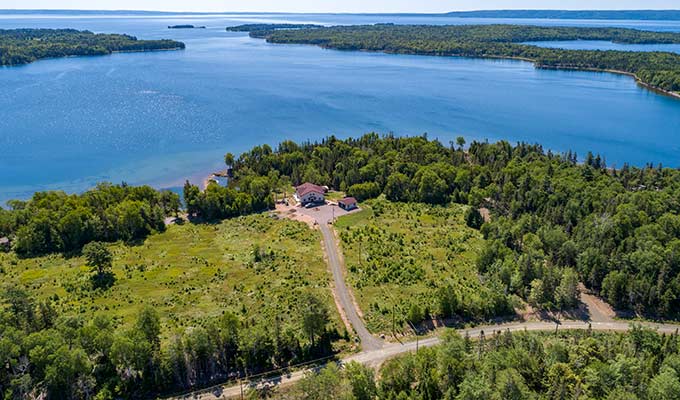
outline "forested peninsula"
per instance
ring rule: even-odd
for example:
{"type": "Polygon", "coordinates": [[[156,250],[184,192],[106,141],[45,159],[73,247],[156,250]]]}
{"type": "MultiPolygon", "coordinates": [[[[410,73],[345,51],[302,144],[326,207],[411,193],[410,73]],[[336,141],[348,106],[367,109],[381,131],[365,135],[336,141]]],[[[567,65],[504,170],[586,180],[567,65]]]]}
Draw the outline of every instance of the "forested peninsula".
{"type": "Polygon", "coordinates": [[[16,29],[14,30],[0,30],[0,65],[6,66],[26,64],[42,59],[72,56],[85,56],[106,55],[115,52],[128,52],[185,49],[185,43],[169,40],[139,40],[133,36],[118,34],[97,34],[87,31],[80,31],[72,29],[16,29]]]}
{"type": "Polygon", "coordinates": [[[348,50],[380,51],[389,53],[490,58],[507,58],[531,61],[539,68],[590,70],[630,74],[645,86],[677,97],[680,90],[680,55],[668,52],[643,52],[552,49],[523,44],[530,41],[601,40],[630,44],[680,44],[680,33],[642,31],[630,29],[616,28],[540,27],[536,26],[498,25],[435,26],[378,24],[376,25],[344,26],[304,29],[264,29],[253,26],[247,28],[252,37],[265,39],[271,43],[294,44],[311,44],[331,49],[348,50]]]}

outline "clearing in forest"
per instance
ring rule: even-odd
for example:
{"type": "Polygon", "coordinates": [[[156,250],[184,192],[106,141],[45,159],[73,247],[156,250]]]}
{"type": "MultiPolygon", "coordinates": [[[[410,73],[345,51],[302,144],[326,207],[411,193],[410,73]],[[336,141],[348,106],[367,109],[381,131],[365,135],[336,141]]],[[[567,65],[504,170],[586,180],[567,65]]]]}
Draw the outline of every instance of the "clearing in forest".
{"type": "Polygon", "coordinates": [[[98,313],[113,317],[121,326],[130,326],[144,305],[150,304],[160,313],[165,337],[173,332],[202,324],[208,319],[229,311],[237,315],[246,327],[274,330],[275,326],[285,332],[288,327],[297,331],[300,324],[297,308],[301,294],[313,293],[327,305],[330,319],[329,329],[344,333],[344,328],[334,303],[329,285],[330,277],[322,252],[320,233],[297,221],[275,219],[265,213],[231,219],[215,224],[189,224],[169,226],[166,232],[154,235],[137,245],[112,244],[114,283],[109,289],[92,289],[91,274],[84,258],[55,255],[22,260],[13,253],[0,253],[3,280],[8,284],[23,286],[37,300],[51,299],[59,314],[79,315],[87,319],[98,313]]]}
{"type": "Polygon", "coordinates": [[[397,331],[401,331],[407,319],[416,323],[432,316],[457,317],[463,319],[484,319],[498,314],[499,305],[506,302],[505,296],[496,288],[489,288],[478,276],[475,261],[484,241],[479,231],[466,227],[464,216],[467,206],[453,204],[446,206],[438,206],[415,203],[394,203],[380,198],[362,203],[363,211],[340,218],[335,225],[341,239],[349,283],[362,311],[369,330],[375,333],[391,333],[393,316],[397,331]]]}

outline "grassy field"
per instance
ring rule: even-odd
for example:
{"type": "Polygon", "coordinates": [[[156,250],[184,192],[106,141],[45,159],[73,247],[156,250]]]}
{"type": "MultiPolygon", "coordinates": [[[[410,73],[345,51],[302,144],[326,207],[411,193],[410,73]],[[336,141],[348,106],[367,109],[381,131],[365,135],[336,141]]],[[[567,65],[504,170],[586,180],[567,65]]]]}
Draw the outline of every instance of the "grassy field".
{"type": "Polygon", "coordinates": [[[113,243],[115,284],[107,290],[91,290],[89,269],[82,257],[66,258],[56,255],[32,259],[19,259],[13,254],[0,254],[0,277],[5,284],[25,286],[36,298],[53,298],[59,312],[80,314],[86,317],[102,312],[113,315],[120,324],[129,325],[144,304],[150,304],[159,311],[166,334],[173,330],[198,324],[205,318],[219,315],[227,309],[242,317],[243,322],[272,321],[277,314],[282,321],[291,321],[298,294],[304,291],[313,291],[326,301],[333,323],[342,335],[344,329],[333,300],[329,285],[329,276],[320,245],[320,233],[299,222],[273,219],[267,213],[228,220],[214,225],[196,225],[190,224],[170,226],[166,232],[149,237],[145,242],[135,246],[113,243]],[[255,263],[253,253],[256,246],[261,250],[262,260],[255,263]]]}
{"type": "Polygon", "coordinates": [[[327,192],[325,198],[329,201],[337,202],[345,197],[346,197],[346,193],[341,191],[329,191],[330,192],[327,192]]]}
{"type": "Polygon", "coordinates": [[[482,285],[476,271],[475,260],[484,240],[479,232],[467,227],[464,221],[465,206],[454,204],[446,207],[406,203],[392,203],[381,198],[362,204],[364,209],[360,212],[341,217],[335,225],[341,238],[349,279],[370,331],[388,333],[392,330],[393,309],[397,327],[401,326],[411,306],[416,303],[423,311],[437,312],[438,306],[436,295],[437,289],[449,284],[462,294],[462,301],[474,308],[489,290],[482,285]]]}

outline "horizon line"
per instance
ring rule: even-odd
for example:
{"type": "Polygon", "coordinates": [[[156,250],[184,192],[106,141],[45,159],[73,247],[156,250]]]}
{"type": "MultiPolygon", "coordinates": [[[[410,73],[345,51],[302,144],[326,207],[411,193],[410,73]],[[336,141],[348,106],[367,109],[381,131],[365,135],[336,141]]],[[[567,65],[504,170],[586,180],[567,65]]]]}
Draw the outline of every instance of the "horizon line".
{"type": "Polygon", "coordinates": [[[367,12],[337,11],[333,12],[311,11],[302,11],[298,12],[294,11],[181,11],[133,9],[93,9],[71,8],[10,8],[8,9],[0,8],[0,12],[85,12],[92,13],[96,12],[125,13],[152,13],[175,14],[196,14],[200,15],[217,14],[321,14],[336,15],[340,14],[369,15],[402,15],[406,14],[415,15],[443,15],[459,13],[500,12],[542,11],[547,12],[680,12],[680,8],[676,9],[661,8],[657,9],[649,8],[644,9],[636,8],[608,9],[597,9],[587,8],[571,9],[549,8],[519,8],[487,9],[455,10],[439,12],[412,12],[406,11],[396,12],[367,12]]]}

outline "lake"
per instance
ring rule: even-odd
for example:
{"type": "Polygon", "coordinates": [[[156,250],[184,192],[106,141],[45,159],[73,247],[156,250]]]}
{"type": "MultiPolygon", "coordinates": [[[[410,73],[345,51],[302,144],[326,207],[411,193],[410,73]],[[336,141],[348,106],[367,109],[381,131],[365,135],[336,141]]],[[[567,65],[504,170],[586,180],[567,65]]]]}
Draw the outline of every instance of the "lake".
{"type": "Polygon", "coordinates": [[[525,42],[525,44],[548,48],[555,48],[571,50],[605,50],[628,51],[634,51],[651,52],[658,51],[680,53],[680,44],[634,44],[614,43],[609,41],[589,40],[570,40],[568,41],[554,41],[532,42],[525,42]]]}
{"type": "Polygon", "coordinates": [[[499,140],[538,142],[555,151],[575,150],[582,157],[588,150],[602,154],[610,165],[657,163],[680,167],[680,101],[639,88],[630,77],[604,73],[540,70],[524,62],[331,51],[303,45],[272,45],[240,33],[225,32],[225,26],[261,22],[304,22],[330,25],[380,22],[450,24],[481,23],[530,23],[542,25],[620,26],[663,31],[680,31],[680,21],[584,21],[468,19],[414,16],[233,14],[206,16],[136,16],[18,15],[0,16],[0,28],[37,27],[88,29],[97,32],[129,33],[142,38],[170,38],[186,42],[186,51],[120,54],[98,57],[45,60],[25,66],[0,68],[0,200],[29,197],[36,190],[59,189],[77,193],[103,180],[168,187],[179,187],[186,178],[199,183],[208,173],[221,167],[224,152],[238,153],[263,142],[274,145],[282,140],[318,140],[332,133],[340,137],[356,136],[371,131],[404,135],[425,133],[446,143],[461,134],[468,140],[499,140]],[[166,26],[187,23],[209,27],[195,30],[168,30],[166,26]]]}

